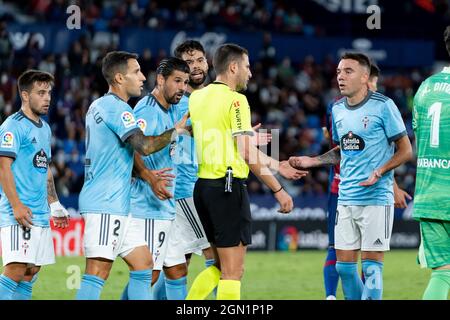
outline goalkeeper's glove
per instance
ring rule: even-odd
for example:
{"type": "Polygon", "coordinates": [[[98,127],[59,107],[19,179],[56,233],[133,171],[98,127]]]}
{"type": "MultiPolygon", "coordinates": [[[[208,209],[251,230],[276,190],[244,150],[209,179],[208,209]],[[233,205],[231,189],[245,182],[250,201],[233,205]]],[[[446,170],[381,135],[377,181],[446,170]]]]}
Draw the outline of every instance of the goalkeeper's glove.
{"type": "Polygon", "coordinates": [[[65,217],[69,217],[69,213],[65,207],[61,205],[62,204],[58,201],[57,201],[50,204],[50,212],[52,217],[61,218],[65,217]]]}

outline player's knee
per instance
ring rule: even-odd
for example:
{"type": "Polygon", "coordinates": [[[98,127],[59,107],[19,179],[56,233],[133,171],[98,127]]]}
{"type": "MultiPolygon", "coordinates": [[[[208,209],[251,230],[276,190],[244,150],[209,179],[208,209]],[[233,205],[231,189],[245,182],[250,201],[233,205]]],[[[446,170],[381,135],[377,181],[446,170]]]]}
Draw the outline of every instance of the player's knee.
{"type": "Polygon", "coordinates": [[[90,275],[98,277],[102,279],[107,280],[109,276],[110,272],[110,270],[108,269],[100,268],[96,267],[98,268],[90,267],[92,268],[87,268],[85,273],[90,275]]]}
{"type": "Polygon", "coordinates": [[[154,264],[153,261],[152,257],[149,253],[149,255],[144,256],[140,262],[141,264],[142,262],[142,268],[145,269],[153,269],[154,264]]]}
{"type": "Polygon", "coordinates": [[[164,271],[164,272],[167,278],[172,280],[181,278],[182,277],[187,276],[187,271],[186,264],[181,264],[166,268],[165,266],[164,271]]]}

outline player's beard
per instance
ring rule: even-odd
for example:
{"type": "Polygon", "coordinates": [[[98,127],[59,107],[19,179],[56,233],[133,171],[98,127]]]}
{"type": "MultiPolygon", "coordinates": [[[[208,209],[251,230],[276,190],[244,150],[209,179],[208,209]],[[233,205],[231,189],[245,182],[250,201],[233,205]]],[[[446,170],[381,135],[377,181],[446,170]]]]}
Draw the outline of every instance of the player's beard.
{"type": "Polygon", "coordinates": [[[179,92],[176,93],[172,96],[168,98],[166,98],[166,101],[170,103],[171,104],[178,104],[182,97],[184,92],[179,91],[179,92]],[[178,96],[178,95],[181,95],[179,99],[178,96]]]}
{"type": "Polygon", "coordinates": [[[34,103],[30,98],[29,105],[31,110],[35,115],[40,116],[44,116],[48,114],[48,112],[49,108],[48,107],[45,111],[44,106],[46,106],[42,104],[40,108],[37,103],[34,103]]]}
{"type": "Polygon", "coordinates": [[[194,80],[191,78],[189,78],[189,86],[195,89],[199,88],[206,80],[206,74],[205,72],[201,72],[203,73],[203,77],[202,78],[198,80],[194,80]]]}

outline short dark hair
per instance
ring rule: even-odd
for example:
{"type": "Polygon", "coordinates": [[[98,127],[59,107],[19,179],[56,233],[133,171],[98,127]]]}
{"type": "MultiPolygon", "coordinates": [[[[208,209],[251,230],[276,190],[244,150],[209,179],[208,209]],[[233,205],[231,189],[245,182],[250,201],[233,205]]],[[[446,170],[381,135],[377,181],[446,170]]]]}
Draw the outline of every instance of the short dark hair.
{"type": "Polygon", "coordinates": [[[248,55],[248,50],[238,45],[227,43],[229,44],[224,44],[219,47],[216,51],[213,58],[213,65],[216,75],[225,73],[230,63],[241,59],[244,54],[248,55]]]}
{"type": "Polygon", "coordinates": [[[166,80],[175,70],[180,71],[188,74],[190,73],[190,69],[188,65],[184,60],[175,57],[172,57],[161,60],[156,70],[156,74],[161,74],[166,80]]]}
{"type": "Polygon", "coordinates": [[[450,56],[450,26],[447,26],[444,32],[444,40],[446,48],[447,51],[450,56]]]}
{"type": "Polygon", "coordinates": [[[120,73],[125,74],[127,70],[128,64],[128,59],[138,59],[138,55],[136,54],[123,51],[112,51],[105,56],[102,61],[102,72],[105,79],[109,85],[114,84],[114,78],[115,74],[120,73]]]}
{"type": "Polygon", "coordinates": [[[367,68],[370,73],[371,67],[371,62],[370,58],[366,55],[362,53],[352,52],[347,52],[342,55],[341,59],[350,59],[358,61],[359,64],[367,68]]]}
{"type": "Polygon", "coordinates": [[[177,46],[174,51],[174,56],[181,59],[183,53],[188,53],[194,50],[200,51],[204,54],[206,53],[205,52],[204,48],[200,42],[195,40],[187,40],[177,46]]]}
{"type": "Polygon", "coordinates": [[[23,91],[25,91],[30,92],[32,88],[34,83],[37,82],[49,83],[51,85],[55,84],[54,83],[54,77],[50,73],[33,69],[31,69],[24,72],[19,76],[18,81],[18,85],[19,93],[23,91]]]}
{"type": "Polygon", "coordinates": [[[371,65],[370,69],[370,73],[369,77],[371,78],[375,77],[379,77],[380,73],[380,70],[378,66],[372,62],[371,65]]]}

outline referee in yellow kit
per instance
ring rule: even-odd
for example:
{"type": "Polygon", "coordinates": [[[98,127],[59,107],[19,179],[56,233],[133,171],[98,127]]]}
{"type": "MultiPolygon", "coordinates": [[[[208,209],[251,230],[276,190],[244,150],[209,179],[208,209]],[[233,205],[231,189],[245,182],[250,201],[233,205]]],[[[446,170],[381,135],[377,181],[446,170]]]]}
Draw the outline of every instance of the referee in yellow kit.
{"type": "Polygon", "coordinates": [[[293,169],[285,160],[281,163],[259,151],[250,141],[250,137],[254,134],[251,124],[250,108],[246,96],[237,92],[246,90],[247,84],[251,76],[248,51],[236,44],[224,44],[217,49],[213,59],[213,65],[217,76],[216,80],[205,88],[192,92],[189,101],[189,107],[199,164],[198,179],[194,191],[194,202],[208,239],[215,253],[216,264],[204,270],[195,280],[186,299],[205,299],[217,285],[217,300],[232,299],[240,299],[240,280],[243,274],[246,249],[251,242],[251,221],[250,204],[245,181],[248,177],[249,169],[264,183],[271,189],[280,206],[279,212],[288,213],[294,208],[292,199],[272,174],[270,169],[277,171],[287,179],[299,179],[308,172],[293,169]]]}

